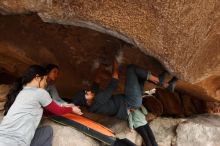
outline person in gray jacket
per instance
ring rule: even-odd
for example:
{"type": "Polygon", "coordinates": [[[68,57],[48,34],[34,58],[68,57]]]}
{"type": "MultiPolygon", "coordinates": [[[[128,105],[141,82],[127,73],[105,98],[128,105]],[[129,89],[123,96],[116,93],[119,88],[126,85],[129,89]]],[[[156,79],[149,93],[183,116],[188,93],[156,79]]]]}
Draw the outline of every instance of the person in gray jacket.
{"type": "Polygon", "coordinates": [[[47,85],[46,89],[50,95],[54,102],[55,102],[62,107],[71,107],[75,110],[73,111],[77,111],[81,112],[80,108],[79,107],[74,105],[73,103],[69,103],[65,101],[60,97],[56,87],[55,85],[55,81],[56,81],[59,75],[59,66],[54,64],[47,64],[45,68],[46,69],[47,77],[47,81],[48,85],[47,85]]]}
{"type": "Polygon", "coordinates": [[[47,76],[47,80],[48,84],[46,88],[46,89],[49,93],[52,98],[56,103],[60,105],[66,103],[68,102],[66,102],[60,97],[55,85],[55,81],[57,80],[59,73],[59,67],[57,65],[53,64],[47,64],[45,68],[46,68],[47,76]]]}

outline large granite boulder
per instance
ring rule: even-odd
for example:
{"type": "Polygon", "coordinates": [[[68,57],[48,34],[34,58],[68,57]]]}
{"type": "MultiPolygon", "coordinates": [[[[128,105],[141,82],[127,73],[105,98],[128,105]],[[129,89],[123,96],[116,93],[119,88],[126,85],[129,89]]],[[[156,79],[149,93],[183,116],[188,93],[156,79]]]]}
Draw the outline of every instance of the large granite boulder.
{"type": "Polygon", "coordinates": [[[155,135],[158,145],[163,146],[216,146],[220,145],[220,141],[219,137],[220,131],[220,126],[219,122],[220,118],[220,115],[212,114],[202,114],[204,115],[200,115],[188,118],[180,118],[176,119],[172,118],[158,118],[154,120],[150,123],[150,125],[155,135]]]}
{"type": "Polygon", "coordinates": [[[10,87],[9,85],[1,84],[0,85],[0,111],[3,111],[4,110],[4,106],[6,99],[6,97],[9,91],[10,87]]]}
{"type": "MultiPolygon", "coordinates": [[[[48,60],[56,63],[60,63],[65,70],[65,76],[75,75],[76,79],[81,76],[86,77],[88,70],[84,69],[83,73],[77,76],[74,72],[76,69],[88,68],[93,59],[91,56],[96,56],[97,52],[93,53],[94,48],[99,46],[93,46],[94,43],[93,38],[97,38],[98,42],[104,42],[97,32],[90,36],[84,31],[78,35],[72,32],[72,28],[66,25],[71,25],[84,27],[111,35],[131,44],[143,52],[143,53],[153,57],[162,64],[161,69],[165,68],[172,74],[183,80],[193,84],[197,83],[198,88],[193,88],[192,93],[203,90],[206,95],[205,99],[210,100],[213,98],[220,101],[219,86],[218,82],[220,81],[219,72],[220,69],[219,48],[220,15],[219,10],[220,1],[209,0],[179,1],[172,3],[168,0],[162,1],[148,1],[142,0],[134,2],[130,0],[122,1],[115,0],[111,1],[85,1],[81,0],[75,1],[43,0],[0,0],[0,13],[4,15],[9,14],[25,14],[33,12],[41,18],[45,22],[64,24],[62,25],[54,25],[48,28],[34,20],[27,20],[25,21],[17,19],[16,23],[8,18],[17,16],[9,16],[0,20],[3,27],[1,31],[3,38],[0,39],[2,48],[0,51],[5,50],[1,58],[1,66],[5,67],[12,72],[22,68],[32,63],[44,63],[48,60]],[[13,66],[9,66],[3,62],[8,61],[13,66]],[[82,40],[88,36],[88,43],[82,40]],[[65,63],[60,59],[60,55],[65,59],[65,63]],[[70,65],[74,71],[68,71],[70,65]],[[45,39],[46,44],[41,40],[45,39]],[[18,23],[23,23],[23,27],[18,23]],[[5,24],[9,28],[4,28],[5,24]],[[15,53],[19,55],[9,55],[15,53]],[[30,25],[30,23],[35,24],[37,25],[30,25]],[[11,34],[6,32],[13,32],[11,34]],[[27,33],[31,35],[24,35],[27,33]],[[37,58],[35,54],[38,54],[37,58]]],[[[120,41],[113,41],[112,45],[101,45],[102,50],[108,50],[105,54],[110,54],[115,51],[115,47],[120,48],[120,41]]],[[[140,58],[138,54],[131,52],[131,62],[135,63],[140,58]],[[136,55],[136,59],[132,58],[136,55]]],[[[65,91],[69,88],[63,83],[60,89],[65,91]]],[[[79,83],[72,83],[70,87],[76,87],[79,83]]],[[[113,40],[106,37],[104,40],[110,42],[113,40]]],[[[192,87],[184,86],[187,89],[192,87]]],[[[149,61],[154,65],[154,61],[149,61]]]]}
{"type": "MultiPolygon", "coordinates": [[[[110,36],[86,29],[75,27],[59,25],[55,24],[53,25],[42,22],[36,15],[15,15],[11,16],[0,16],[0,83],[5,83],[12,82],[15,76],[19,76],[29,65],[37,63],[41,64],[52,63],[56,63],[60,65],[60,75],[56,83],[56,85],[61,97],[65,97],[72,98],[75,91],[82,87],[84,83],[87,83],[92,80],[94,71],[93,69],[94,61],[100,57],[103,59],[111,62],[112,58],[117,50],[120,46],[124,51],[124,63],[120,68],[120,83],[117,91],[123,92],[125,76],[125,64],[133,63],[153,72],[151,73],[155,75],[161,72],[164,68],[158,61],[151,57],[147,56],[136,48],[134,48],[117,39],[110,36]],[[134,54],[138,59],[133,59],[134,54]]],[[[182,81],[178,81],[177,86],[177,93],[171,94],[162,91],[159,97],[164,105],[164,111],[170,115],[175,114],[182,114],[182,109],[181,101],[178,97],[181,93],[204,100],[210,100],[214,98],[216,94],[213,94],[213,97],[208,96],[206,91],[202,88],[182,81]]],[[[109,80],[106,79],[101,82],[105,87],[109,80]]],[[[150,89],[154,87],[153,85],[149,83],[146,89],[150,89]]],[[[170,80],[170,76],[167,76],[166,80],[170,80]]],[[[111,75],[109,71],[104,71],[111,75]]],[[[217,89],[217,86],[212,90],[217,89]]]]}
{"type": "Polygon", "coordinates": [[[220,122],[220,116],[218,115],[212,115],[206,114],[208,115],[204,115],[193,117],[192,119],[188,119],[188,120],[178,125],[177,130],[176,128],[177,137],[177,141],[176,145],[179,146],[219,146],[220,144],[220,137],[219,139],[220,131],[220,125],[219,120],[220,122]]]}
{"type": "Polygon", "coordinates": [[[204,80],[216,75],[219,81],[219,39],[218,35],[219,29],[219,8],[220,2],[211,0],[202,1],[198,0],[184,2],[180,1],[170,4],[169,0],[161,1],[147,1],[142,0],[137,2],[127,1],[88,1],[72,1],[42,0],[43,1],[35,0],[31,1],[27,0],[17,0],[13,1],[7,0],[2,0],[0,3],[0,10],[1,14],[7,14],[36,12],[40,16],[43,21],[47,22],[86,27],[98,31],[110,34],[134,45],[138,47],[144,52],[153,56],[159,60],[169,71],[175,74],[179,77],[192,83],[204,80]]]}
{"type": "Polygon", "coordinates": [[[58,88],[61,92],[63,97],[72,97],[74,91],[81,87],[82,83],[93,78],[91,74],[95,60],[101,57],[106,59],[111,60],[117,52],[119,48],[123,49],[125,53],[125,64],[132,63],[137,64],[150,70],[157,75],[165,69],[171,74],[183,80],[177,82],[177,93],[174,95],[165,95],[167,101],[161,96],[162,101],[166,106],[164,111],[168,114],[172,113],[182,116],[182,114],[189,115],[200,112],[202,105],[197,107],[200,103],[195,102],[188,98],[185,100],[180,100],[185,97],[196,98],[207,101],[212,101],[208,105],[210,112],[219,112],[219,104],[214,101],[220,101],[220,56],[219,44],[220,18],[220,1],[212,0],[207,0],[203,1],[199,0],[189,1],[191,0],[171,2],[167,0],[161,1],[144,1],[146,0],[134,1],[129,0],[123,1],[118,0],[108,1],[94,1],[90,0],[86,1],[81,0],[75,1],[43,0],[0,0],[0,7],[0,47],[0,82],[6,82],[10,79],[21,74],[28,65],[36,63],[41,64],[52,63],[56,63],[60,65],[62,69],[60,78],[57,83],[58,88]],[[25,14],[33,12],[36,14],[28,15],[9,15],[12,14],[25,14]],[[43,22],[58,23],[56,24],[49,24],[43,22]],[[68,25],[81,26],[79,27],[73,27],[68,25]]]}
{"type": "Polygon", "coordinates": [[[159,146],[174,146],[176,142],[176,127],[182,122],[186,120],[187,119],[183,119],[165,118],[161,118],[163,117],[153,120],[150,124],[150,126],[155,136],[157,142],[159,146]]]}

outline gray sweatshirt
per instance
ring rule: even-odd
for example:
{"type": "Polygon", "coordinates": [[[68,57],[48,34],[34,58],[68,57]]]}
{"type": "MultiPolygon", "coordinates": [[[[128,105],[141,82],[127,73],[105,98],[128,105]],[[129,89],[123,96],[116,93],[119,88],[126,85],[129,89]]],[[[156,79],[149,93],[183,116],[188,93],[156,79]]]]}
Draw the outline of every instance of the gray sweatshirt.
{"type": "Polygon", "coordinates": [[[59,105],[63,103],[66,103],[59,95],[57,90],[55,86],[56,85],[50,84],[49,84],[46,89],[50,95],[53,100],[59,105]]]}

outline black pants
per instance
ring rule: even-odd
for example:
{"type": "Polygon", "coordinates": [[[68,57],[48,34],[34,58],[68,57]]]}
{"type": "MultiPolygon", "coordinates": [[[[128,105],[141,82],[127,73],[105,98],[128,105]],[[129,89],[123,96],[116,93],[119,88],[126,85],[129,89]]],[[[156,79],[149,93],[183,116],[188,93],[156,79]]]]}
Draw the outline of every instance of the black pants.
{"type": "Polygon", "coordinates": [[[142,126],[139,127],[135,129],[142,137],[146,146],[158,146],[156,142],[155,138],[151,129],[147,123],[146,125],[142,126]]]}
{"type": "Polygon", "coordinates": [[[123,139],[116,139],[115,143],[111,146],[136,146],[134,143],[129,140],[125,138],[123,139]]]}

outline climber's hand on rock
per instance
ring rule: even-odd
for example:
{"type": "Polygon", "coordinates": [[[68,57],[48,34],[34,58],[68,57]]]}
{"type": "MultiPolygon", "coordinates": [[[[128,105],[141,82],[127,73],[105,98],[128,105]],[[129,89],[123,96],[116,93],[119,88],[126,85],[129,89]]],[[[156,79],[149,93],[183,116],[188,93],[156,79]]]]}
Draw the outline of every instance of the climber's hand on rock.
{"type": "Polygon", "coordinates": [[[118,64],[116,60],[114,60],[112,66],[112,78],[118,79],[119,78],[118,71],[118,64]]]}

